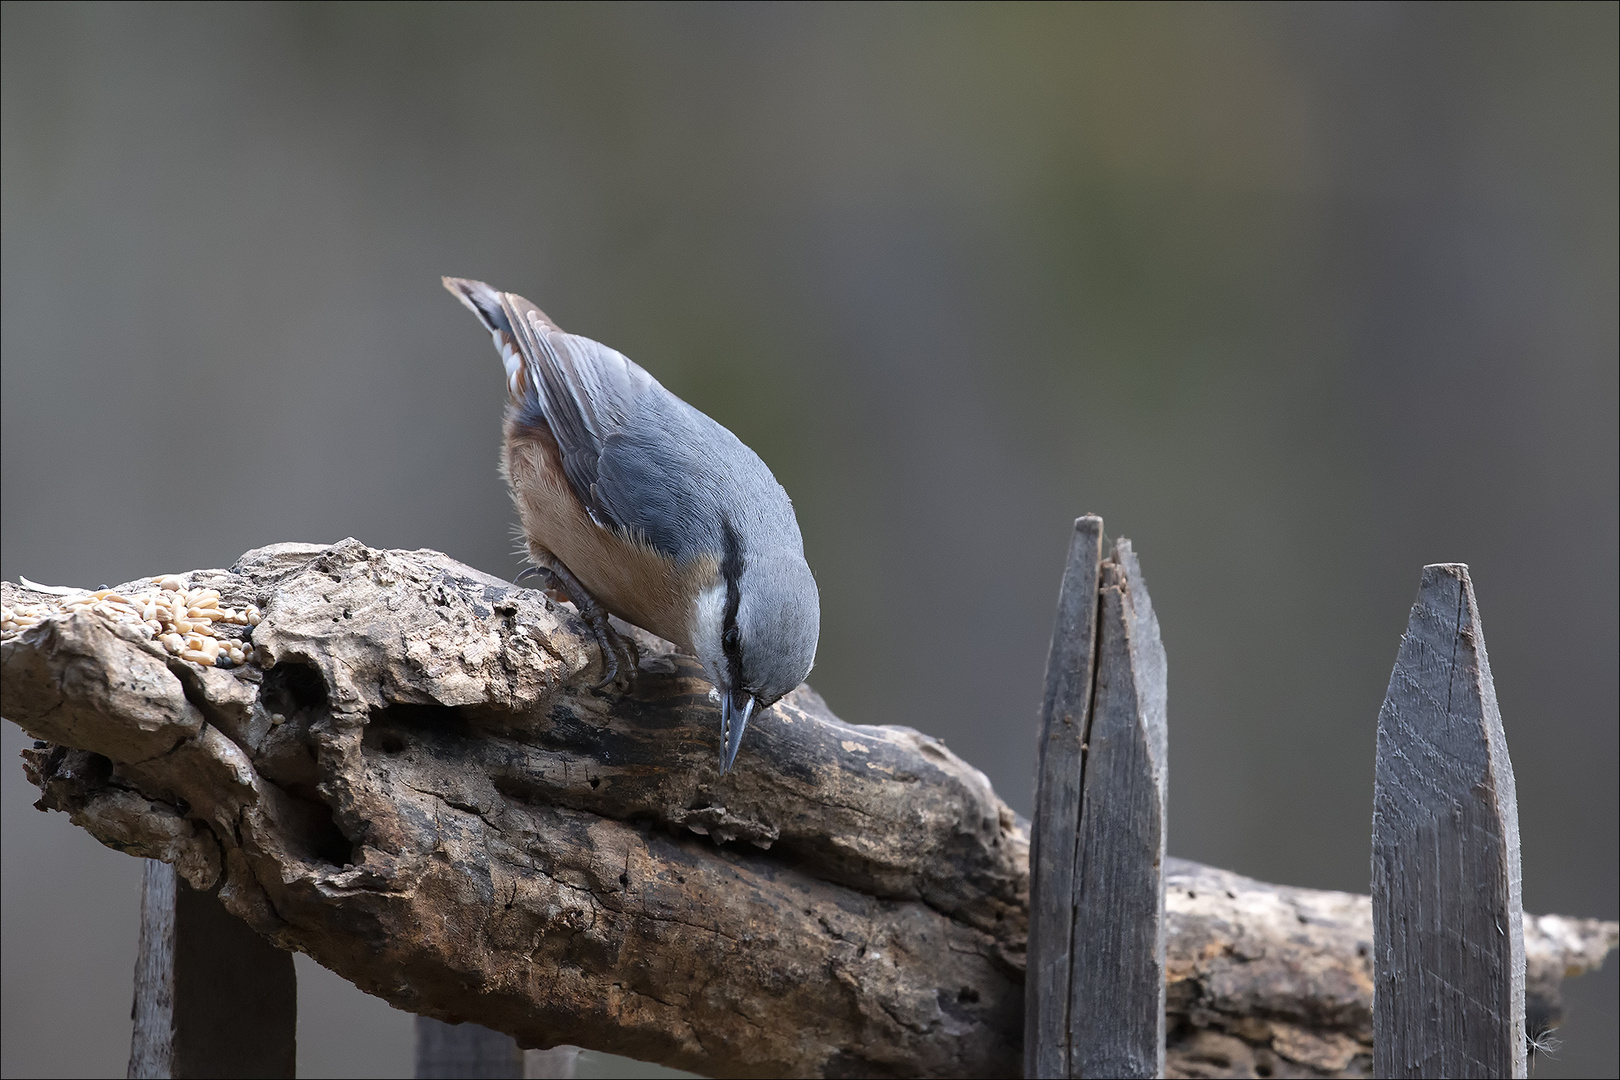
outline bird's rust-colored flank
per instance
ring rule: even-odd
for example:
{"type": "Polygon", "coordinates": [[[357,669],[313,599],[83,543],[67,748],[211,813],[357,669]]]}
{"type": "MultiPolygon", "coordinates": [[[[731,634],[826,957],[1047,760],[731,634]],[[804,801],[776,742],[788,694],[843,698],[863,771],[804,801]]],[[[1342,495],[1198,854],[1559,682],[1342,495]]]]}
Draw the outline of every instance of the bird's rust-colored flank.
{"type": "Polygon", "coordinates": [[[689,597],[718,582],[719,560],[699,558],[686,565],[675,563],[655,551],[594,523],[567,482],[555,440],[549,431],[528,426],[509,416],[505,423],[505,446],[501,467],[513,495],[532,560],[544,567],[554,559],[566,566],[610,613],[663,637],[690,653],[693,648],[689,597]]]}

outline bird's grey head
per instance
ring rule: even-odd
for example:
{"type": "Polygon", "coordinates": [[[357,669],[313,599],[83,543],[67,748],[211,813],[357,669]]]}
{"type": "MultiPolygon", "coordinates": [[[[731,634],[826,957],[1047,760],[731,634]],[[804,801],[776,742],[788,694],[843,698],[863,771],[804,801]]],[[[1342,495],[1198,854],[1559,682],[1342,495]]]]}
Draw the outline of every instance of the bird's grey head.
{"type": "Polygon", "coordinates": [[[722,699],[722,774],[731,767],[750,717],[774,704],[804,681],[813,665],[819,634],[819,597],[816,583],[801,553],[790,549],[752,554],[730,541],[716,583],[700,595],[694,620],[693,644],[697,655],[722,699]]]}

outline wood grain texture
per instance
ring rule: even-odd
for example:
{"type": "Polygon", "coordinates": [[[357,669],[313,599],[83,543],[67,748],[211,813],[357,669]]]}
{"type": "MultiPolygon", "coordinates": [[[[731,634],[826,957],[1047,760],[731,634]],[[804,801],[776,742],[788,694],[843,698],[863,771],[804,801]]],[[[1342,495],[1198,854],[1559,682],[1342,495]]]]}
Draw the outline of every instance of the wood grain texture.
{"type": "MultiPolygon", "coordinates": [[[[1172,857],[1167,859],[1167,1077],[1372,1077],[1373,915],[1369,896],[1278,885],[1172,857]]],[[[1546,915],[1526,918],[1527,989],[1537,1015],[1552,1026],[1562,1014],[1560,988],[1563,977],[1597,969],[1620,938],[1620,924],[1546,915]]]]}
{"type": "Polygon", "coordinates": [[[132,1047],[126,1075],[132,1080],[153,1080],[172,1076],[174,1033],[174,957],[177,875],[173,866],[154,860],[147,860],[143,871],[140,930],[134,980],[132,1047]]]}
{"type": "Polygon", "coordinates": [[[135,973],[134,1026],[128,1077],[294,1077],[296,1057],[296,984],[291,955],[276,948],[223,907],[213,895],[189,887],[168,864],[148,860],[143,879],[141,935],[135,973]]]}
{"type": "Polygon", "coordinates": [[[1156,620],[1128,541],[1120,540],[1102,570],[1100,627],[1093,711],[1087,743],[1075,895],[1070,1008],[1070,1077],[1159,1077],[1165,1069],[1165,886],[1164,882],[1167,730],[1164,654],[1156,620]]]}
{"type": "Polygon", "coordinates": [[[1465,565],[1426,566],[1377,723],[1372,880],[1374,927],[1374,1068],[1379,1076],[1525,1077],[1525,960],[1518,825],[1514,781],[1472,585],[1465,565]]]}
{"type": "Polygon", "coordinates": [[[1102,521],[1094,516],[1076,521],[1051,647],[1042,713],[1036,818],[1032,826],[1031,942],[1026,980],[1025,1075],[1042,1077],[1161,1076],[1165,1068],[1165,983],[1166,933],[1164,871],[1167,777],[1166,664],[1157,621],[1130,542],[1119,540],[1109,561],[1101,561],[1102,521]]]}
{"type": "MultiPolygon", "coordinates": [[[[0,712],[42,741],[22,755],[40,801],[117,850],[163,860],[283,948],[295,948],[402,1010],[486,1025],[531,1048],[571,1042],[712,1075],[979,1076],[1021,1072],[1028,863],[1026,832],[978,772],[917,731],[845,725],[806,689],[760,718],[731,775],[717,777],[715,708],[692,662],[643,639],[644,677],[634,694],[594,693],[591,637],[568,609],[431,552],[376,551],[350,541],[333,546],[281,545],[248,553],[233,569],[186,575],[268,613],[255,633],[265,665],[224,671],[168,661],[89,614],[61,615],[0,641],[0,712]]],[[[1371,911],[1368,897],[1288,888],[1170,859],[1168,1075],[1369,1075],[1371,1058],[1371,911]]],[[[1552,1022],[1563,975],[1598,966],[1620,936],[1617,924],[1543,916],[1525,923],[1533,998],[1552,1022]]],[[[0,582],[6,604],[51,599],[0,582]]]]}
{"type": "Polygon", "coordinates": [[[1090,514],[1076,520],[1062,580],[1046,673],[1039,732],[1035,811],[1030,840],[1031,877],[1028,967],[1026,973],[1025,1076],[1069,1076],[1069,1015],[1075,910],[1075,888],[1085,744],[1091,708],[1098,616],[1098,578],[1101,559],[1103,521],[1090,514]]]}

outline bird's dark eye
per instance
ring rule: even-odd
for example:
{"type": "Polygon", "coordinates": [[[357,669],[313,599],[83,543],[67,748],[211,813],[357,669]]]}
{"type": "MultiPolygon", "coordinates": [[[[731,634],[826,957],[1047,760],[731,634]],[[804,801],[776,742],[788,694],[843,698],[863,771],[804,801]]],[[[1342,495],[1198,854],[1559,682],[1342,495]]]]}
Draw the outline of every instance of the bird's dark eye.
{"type": "Polygon", "coordinates": [[[736,626],[725,628],[722,641],[724,651],[729,654],[736,654],[740,649],[740,636],[736,626]]]}

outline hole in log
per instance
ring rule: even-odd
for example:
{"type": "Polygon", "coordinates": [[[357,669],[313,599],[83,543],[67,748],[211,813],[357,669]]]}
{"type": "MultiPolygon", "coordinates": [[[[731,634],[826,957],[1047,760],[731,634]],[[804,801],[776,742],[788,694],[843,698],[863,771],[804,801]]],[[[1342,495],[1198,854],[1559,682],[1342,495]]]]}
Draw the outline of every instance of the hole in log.
{"type": "Polygon", "coordinates": [[[287,805],[297,817],[294,826],[307,854],[315,860],[339,867],[352,865],[354,846],[337,825],[331,807],[321,801],[289,793],[287,805]]]}
{"type": "Polygon", "coordinates": [[[472,729],[459,710],[441,705],[400,703],[373,710],[368,714],[367,735],[391,729],[400,736],[415,741],[425,741],[437,736],[469,737],[472,729]]]}
{"type": "Polygon", "coordinates": [[[42,790],[42,796],[35,805],[37,810],[54,809],[70,813],[83,808],[94,794],[106,786],[112,776],[113,766],[109,758],[91,752],[45,743],[42,748],[23,752],[28,779],[42,790]]]}
{"type": "Polygon", "coordinates": [[[261,696],[267,704],[284,704],[289,707],[277,711],[290,712],[300,708],[324,711],[328,701],[325,683],[321,673],[312,665],[296,661],[284,661],[269,669],[265,674],[261,696]]]}

